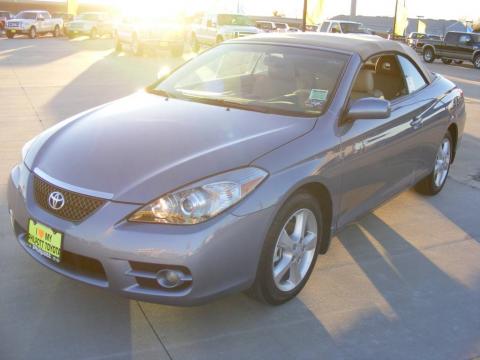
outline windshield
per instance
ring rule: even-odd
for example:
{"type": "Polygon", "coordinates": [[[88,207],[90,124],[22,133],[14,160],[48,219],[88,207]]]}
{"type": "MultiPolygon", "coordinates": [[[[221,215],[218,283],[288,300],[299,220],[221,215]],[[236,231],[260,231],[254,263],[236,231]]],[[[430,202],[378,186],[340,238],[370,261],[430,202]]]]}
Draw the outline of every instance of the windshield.
{"type": "Polygon", "coordinates": [[[96,21],[100,20],[101,19],[101,15],[100,14],[90,13],[83,13],[85,14],[81,14],[76,17],[76,20],[96,21]]]}
{"type": "Polygon", "coordinates": [[[240,15],[236,15],[220,14],[222,15],[218,15],[218,24],[221,25],[227,25],[246,26],[255,26],[255,24],[251,19],[246,16],[240,15]]]}
{"type": "Polygon", "coordinates": [[[326,51],[276,45],[244,44],[224,44],[202,54],[187,63],[151,89],[152,92],[181,99],[255,111],[300,116],[317,116],[324,112],[348,58],[344,55],[326,51]]]}
{"type": "Polygon", "coordinates": [[[33,20],[37,18],[37,13],[33,12],[21,12],[16,15],[17,20],[18,19],[31,19],[33,20]]]}
{"type": "Polygon", "coordinates": [[[281,29],[285,29],[287,28],[287,24],[283,23],[276,23],[276,27],[281,29]]]}
{"type": "Polygon", "coordinates": [[[340,25],[343,33],[365,33],[365,31],[362,27],[362,24],[358,23],[341,23],[340,25]]]}

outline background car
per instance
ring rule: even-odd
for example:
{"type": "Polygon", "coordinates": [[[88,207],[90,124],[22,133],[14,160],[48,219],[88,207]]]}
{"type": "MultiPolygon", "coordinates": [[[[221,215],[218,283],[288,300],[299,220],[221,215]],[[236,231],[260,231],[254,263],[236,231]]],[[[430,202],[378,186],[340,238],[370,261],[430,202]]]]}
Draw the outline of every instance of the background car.
{"type": "Polygon", "coordinates": [[[201,45],[211,46],[222,42],[234,38],[257,34],[262,31],[256,27],[256,23],[248,17],[244,15],[234,14],[206,14],[201,18],[200,22],[194,23],[192,26],[191,42],[193,51],[198,51],[201,45]]]}
{"type": "Polygon", "coordinates": [[[349,34],[347,33],[362,34],[369,34],[364,28],[363,24],[358,22],[347,21],[331,20],[327,20],[318,26],[318,32],[338,33],[349,34]]]}
{"type": "Polygon", "coordinates": [[[173,56],[181,56],[184,51],[185,44],[187,40],[187,32],[185,24],[180,19],[162,18],[161,16],[155,17],[146,17],[126,16],[116,25],[115,34],[116,51],[122,51],[126,45],[130,47],[131,51],[138,56],[143,54],[145,50],[169,50],[173,56]]]}
{"type": "Polygon", "coordinates": [[[69,38],[73,38],[77,36],[86,35],[93,39],[99,37],[106,35],[113,37],[113,26],[111,18],[108,13],[100,12],[89,12],[87,13],[83,13],[79,15],[72,21],[67,24],[65,28],[66,33],[69,38]]]}
{"type": "Polygon", "coordinates": [[[53,18],[48,11],[29,10],[27,11],[23,11],[17,14],[14,19],[8,20],[5,28],[7,37],[11,39],[16,35],[24,34],[28,35],[31,39],[35,38],[39,35],[50,33],[55,37],[60,36],[63,25],[63,19],[53,18]]]}
{"type": "Polygon", "coordinates": [[[12,18],[13,18],[13,14],[7,11],[1,11],[0,9],[0,31],[4,30],[7,19],[8,20],[12,18]]]}
{"type": "Polygon", "coordinates": [[[261,30],[265,32],[274,32],[277,30],[275,22],[269,21],[256,21],[256,27],[261,30]]]}
{"type": "Polygon", "coordinates": [[[448,32],[443,40],[424,39],[422,50],[424,60],[429,63],[433,62],[435,59],[440,58],[444,64],[451,64],[453,60],[458,64],[468,61],[472,63],[476,69],[480,69],[480,34],[476,33],[460,32],[448,32]]]}
{"type": "Polygon", "coordinates": [[[287,23],[283,23],[277,22],[275,24],[277,33],[278,32],[288,32],[289,30],[289,25],[287,23]]]}

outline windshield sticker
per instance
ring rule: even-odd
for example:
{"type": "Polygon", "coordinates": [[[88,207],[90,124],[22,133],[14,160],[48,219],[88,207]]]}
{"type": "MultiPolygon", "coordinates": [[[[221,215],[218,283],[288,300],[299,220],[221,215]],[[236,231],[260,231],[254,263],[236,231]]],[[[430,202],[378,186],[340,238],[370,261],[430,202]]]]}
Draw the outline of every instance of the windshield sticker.
{"type": "Polygon", "coordinates": [[[312,89],[310,93],[310,95],[307,102],[306,103],[307,106],[314,107],[318,107],[323,105],[327,100],[328,94],[328,90],[316,89],[312,89]]]}

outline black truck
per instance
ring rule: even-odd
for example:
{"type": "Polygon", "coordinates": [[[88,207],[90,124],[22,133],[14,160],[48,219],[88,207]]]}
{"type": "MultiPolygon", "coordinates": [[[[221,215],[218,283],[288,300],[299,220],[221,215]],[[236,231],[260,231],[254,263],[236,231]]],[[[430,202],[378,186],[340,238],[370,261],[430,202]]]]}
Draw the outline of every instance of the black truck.
{"type": "Polygon", "coordinates": [[[451,64],[453,60],[456,64],[460,64],[464,61],[471,61],[476,69],[480,69],[480,33],[454,32],[448,32],[443,40],[424,39],[422,51],[424,60],[429,63],[433,62],[436,59],[440,58],[444,64],[451,64]]]}

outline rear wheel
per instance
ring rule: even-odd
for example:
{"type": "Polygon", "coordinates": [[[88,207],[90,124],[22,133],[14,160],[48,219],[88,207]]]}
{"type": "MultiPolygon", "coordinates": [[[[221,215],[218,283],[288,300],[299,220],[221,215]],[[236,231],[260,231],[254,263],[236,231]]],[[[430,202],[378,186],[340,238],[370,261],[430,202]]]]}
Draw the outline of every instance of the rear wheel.
{"type": "Polygon", "coordinates": [[[450,59],[442,58],[442,62],[447,65],[451,64],[452,62],[452,60],[450,59]]]}
{"type": "Polygon", "coordinates": [[[60,28],[57,24],[57,26],[55,26],[54,30],[52,34],[53,34],[53,37],[59,37],[60,35],[60,28]]]}
{"type": "Polygon", "coordinates": [[[14,33],[8,30],[7,29],[6,35],[8,39],[13,39],[15,35],[14,33]]]}
{"type": "Polygon", "coordinates": [[[435,57],[434,52],[432,48],[428,47],[429,48],[424,49],[423,54],[423,59],[428,63],[432,63],[435,59],[435,57]]]}
{"type": "Polygon", "coordinates": [[[480,54],[479,54],[477,55],[476,55],[473,61],[474,66],[476,69],[480,69],[480,54]]]}
{"type": "Polygon", "coordinates": [[[267,235],[261,257],[255,282],[250,290],[249,294],[264,302],[274,305],[279,305],[294,298],[302,289],[306,283],[314,267],[321,242],[322,226],[322,212],[317,200],[310,194],[306,192],[301,192],[292,196],[279,211],[267,235]]]}
{"type": "Polygon", "coordinates": [[[435,195],[441,191],[446,181],[450,168],[451,162],[453,158],[453,141],[450,132],[447,133],[442,140],[437,152],[433,169],[431,173],[416,185],[416,190],[422,194],[431,196],[435,195]]]}
{"type": "Polygon", "coordinates": [[[196,38],[195,34],[193,34],[191,40],[191,47],[193,52],[198,53],[200,49],[200,45],[197,38],[196,38]]]}
{"type": "Polygon", "coordinates": [[[33,26],[32,26],[29,31],[29,38],[32,39],[38,38],[37,37],[37,31],[35,27],[33,26]]]}

